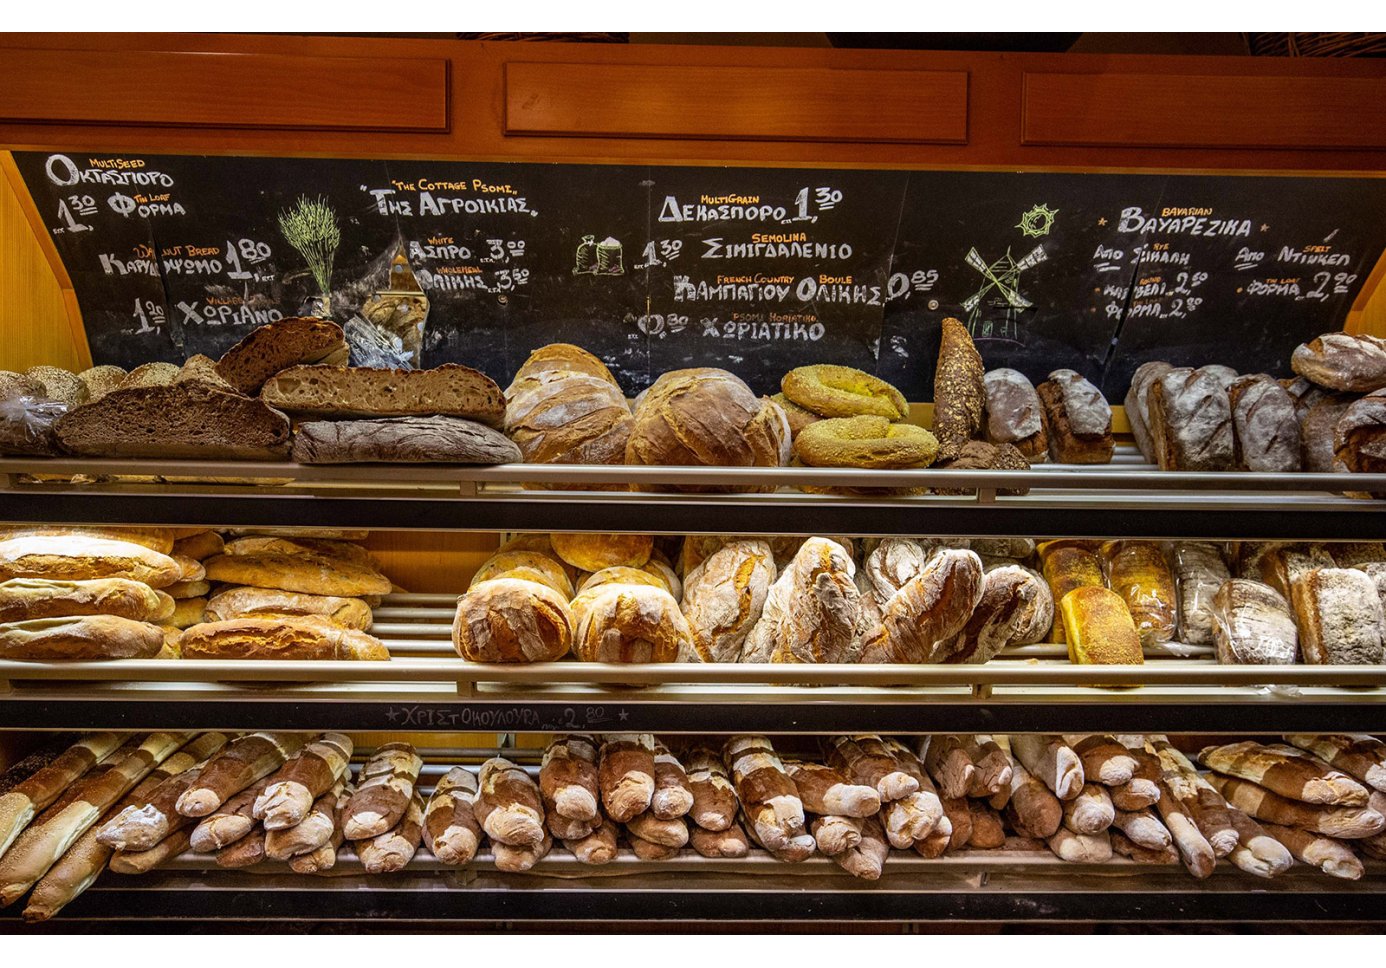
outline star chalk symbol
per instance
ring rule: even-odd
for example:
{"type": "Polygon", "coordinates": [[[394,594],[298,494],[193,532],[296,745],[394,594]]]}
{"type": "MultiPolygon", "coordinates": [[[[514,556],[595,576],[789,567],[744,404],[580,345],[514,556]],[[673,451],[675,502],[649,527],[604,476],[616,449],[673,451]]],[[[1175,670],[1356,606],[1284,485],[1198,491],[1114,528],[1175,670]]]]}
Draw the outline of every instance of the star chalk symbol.
{"type": "Polygon", "coordinates": [[[1104,226],[1108,223],[1105,217],[1100,217],[1096,223],[1100,226],[1104,226]]]}
{"type": "Polygon", "coordinates": [[[628,713],[626,709],[621,709],[618,714],[619,721],[625,722],[628,718],[628,713]]]}

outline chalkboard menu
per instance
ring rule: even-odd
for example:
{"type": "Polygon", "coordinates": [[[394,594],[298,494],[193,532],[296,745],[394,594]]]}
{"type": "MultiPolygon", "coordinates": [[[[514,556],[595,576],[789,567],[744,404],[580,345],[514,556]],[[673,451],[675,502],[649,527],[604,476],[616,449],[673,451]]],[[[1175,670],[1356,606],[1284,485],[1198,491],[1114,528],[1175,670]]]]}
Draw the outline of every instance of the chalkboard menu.
{"type": "Polygon", "coordinates": [[[554,341],[576,342],[603,357],[632,395],[668,369],[701,365],[731,368],[759,392],[773,392],[785,370],[808,362],[837,362],[876,372],[916,399],[930,399],[941,319],[954,315],[969,327],[988,367],[1013,366],[1038,381],[1056,367],[1076,368],[1119,401],[1136,366],[1152,358],[1284,375],[1293,346],[1341,324],[1386,243],[1386,182],[1381,179],[793,169],[294,159],[16,152],[14,157],[73,281],[95,362],[129,366],[204,353],[215,357],[257,325],[321,305],[323,259],[314,268],[283,227],[281,215],[306,202],[334,225],[325,293],[331,314],[344,321],[388,287],[401,253],[427,299],[421,363],[467,362],[505,383],[533,348],[554,341]]]}

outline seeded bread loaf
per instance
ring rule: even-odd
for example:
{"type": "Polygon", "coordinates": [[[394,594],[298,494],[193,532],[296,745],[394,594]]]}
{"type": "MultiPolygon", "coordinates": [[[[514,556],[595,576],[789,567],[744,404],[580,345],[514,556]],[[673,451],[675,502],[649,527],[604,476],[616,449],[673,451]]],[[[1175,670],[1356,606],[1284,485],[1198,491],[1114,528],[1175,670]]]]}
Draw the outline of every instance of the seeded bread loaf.
{"type": "Polygon", "coordinates": [[[947,460],[957,457],[966,442],[979,436],[982,426],[986,394],[983,363],[968,331],[959,320],[949,317],[942,321],[939,353],[935,370],[933,432],[939,443],[938,459],[947,460]]]}
{"type": "Polygon", "coordinates": [[[351,417],[360,418],[439,415],[464,418],[493,427],[502,426],[506,402],[499,386],[485,374],[466,366],[450,363],[426,370],[406,370],[322,365],[296,365],[271,376],[260,390],[260,398],[270,405],[298,417],[338,418],[351,417]]]}
{"type": "Polygon", "coordinates": [[[1111,431],[1112,413],[1109,405],[1098,388],[1075,371],[1066,368],[1050,372],[1048,380],[1036,387],[1043,406],[1042,412],[1052,460],[1062,463],[1094,464],[1110,462],[1114,451],[1114,439],[1111,431]]]}
{"type": "Polygon", "coordinates": [[[254,395],[271,376],[292,366],[303,364],[345,365],[348,358],[348,348],[341,327],[329,320],[309,317],[290,317],[256,328],[222,355],[216,366],[216,372],[242,394],[254,395]]]}
{"type": "Polygon", "coordinates": [[[154,590],[144,583],[122,578],[108,578],[81,580],[14,578],[0,583],[0,622],[12,622],[48,618],[85,615],[111,615],[142,622],[162,622],[170,617],[174,609],[173,599],[164,592],[154,590]]]}
{"type": "Polygon", "coordinates": [[[331,464],[377,462],[473,464],[484,465],[522,462],[524,456],[515,444],[498,431],[477,422],[453,416],[400,416],[370,419],[308,421],[298,425],[294,434],[291,453],[296,462],[308,464],[331,464]]]}
{"type": "Polygon", "coordinates": [[[95,402],[76,408],[58,421],[55,432],[62,449],[77,456],[147,458],[192,458],[238,460],[285,460],[289,454],[289,418],[259,401],[195,381],[169,385],[115,389],[95,402]]]}
{"type": "Polygon", "coordinates": [[[180,640],[184,659],[362,660],[378,661],[389,660],[389,652],[379,640],[364,632],[344,628],[320,616],[289,616],[273,618],[240,618],[226,621],[202,623],[185,630],[180,640]]]}
{"type": "MultiPolygon", "coordinates": [[[[898,389],[877,377],[855,368],[829,364],[815,364],[791,369],[781,380],[782,394],[773,398],[779,403],[781,395],[793,408],[808,412],[810,424],[817,417],[846,418],[862,415],[882,416],[891,421],[901,420],[908,416],[908,404],[898,389]]],[[[793,429],[796,435],[802,426],[793,429]]]]}
{"type": "Polygon", "coordinates": [[[1371,335],[1330,332],[1296,348],[1290,358],[1293,371],[1320,386],[1339,391],[1370,392],[1386,387],[1386,340],[1371,335]]]}
{"type": "Polygon", "coordinates": [[[93,402],[99,399],[109,392],[120,387],[127,375],[127,371],[118,366],[108,365],[101,365],[92,367],[77,374],[78,378],[86,385],[88,392],[88,402],[93,402]]]}

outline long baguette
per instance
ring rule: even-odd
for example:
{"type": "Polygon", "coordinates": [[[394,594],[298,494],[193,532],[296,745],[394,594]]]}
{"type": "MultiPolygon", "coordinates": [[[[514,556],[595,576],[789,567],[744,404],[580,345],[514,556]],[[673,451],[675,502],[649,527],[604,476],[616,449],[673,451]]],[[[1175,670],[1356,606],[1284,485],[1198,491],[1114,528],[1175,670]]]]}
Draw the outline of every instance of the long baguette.
{"type": "Polygon", "coordinates": [[[700,827],[711,832],[728,831],[735,825],[739,803],[728,773],[718,753],[709,747],[700,745],[692,748],[685,753],[685,764],[694,801],[688,817],[700,827]]]}
{"type": "Polygon", "coordinates": [[[1063,802],[1063,824],[1075,833],[1086,835],[1094,835],[1106,830],[1112,825],[1115,817],[1115,809],[1105,787],[1097,783],[1085,783],[1078,797],[1063,802]]]}
{"type": "Polygon", "coordinates": [[[1136,765],[1132,778],[1127,782],[1110,789],[1114,805],[1119,810],[1134,811],[1153,806],[1159,800],[1161,793],[1160,781],[1162,772],[1158,757],[1142,748],[1138,749],[1127,748],[1136,765]]]}
{"type": "Polygon", "coordinates": [[[875,815],[881,808],[880,795],[874,787],[863,784],[853,783],[839,771],[826,765],[797,760],[785,760],[784,766],[797,791],[806,812],[824,816],[828,815],[860,818],[875,815]]]}
{"type": "Polygon", "coordinates": [[[483,833],[474,813],[474,804],[478,789],[476,777],[468,770],[459,766],[451,769],[438,783],[425,809],[423,833],[424,842],[430,852],[442,863],[457,866],[467,864],[473,860],[482,842],[483,833]]]}
{"type": "Polygon", "coordinates": [[[1228,856],[1238,845],[1240,838],[1233,824],[1226,799],[1197,770],[1184,754],[1160,737],[1152,737],[1150,743],[1159,759],[1163,770],[1164,791],[1180,799],[1185,809],[1219,858],[1228,856]]]}
{"type": "Polygon", "coordinates": [[[1078,756],[1082,764],[1086,781],[1099,783],[1111,787],[1120,786],[1129,782],[1134,776],[1138,764],[1127,748],[1107,734],[1065,735],[1065,740],[1078,756]]]}
{"type": "Polygon", "coordinates": [[[1057,832],[1062,823],[1063,811],[1061,803],[1045,783],[1030,774],[1020,761],[1013,762],[1013,772],[1011,782],[1011,795],[1005,807],[1005,815],[1015,830],[1022,836],[1046,840],[1057,832]]]}
{"type": "Polygon", "coordinates": [[[1199,761],[1218,773],[1250,781],[1287,798],[1313,804],[1340,806],[1365,806],[1368,801],[1368,790],[1350,776],[1291,746],[1265,745],[1252,741],[1205,748],[1199,753],[1199,761]]]}
{"type": "Polygon", "coordinates": [[[27,922],[39,922],[49,919],[91,886],[106,868],[115,851],[97,841],[97,835],[103,824],[118,815],[126,808],[143,805],[168,776],[184,772],[216,752],[226,739],[219,733],[208,733],[194,740],[169,757],[134,787],[125,797],[110,808],[98,823],[84,833],[62,856],[37,883],[31,893],[23,914],[27,922]]]}
{"type": "Polygon", "coordinates": [[[1161,796],[1156,805],[1161,818],[1169,832],[1187,870],[1195,877],[1201,879],[1208,877],[1215,867],[1217,858],[1213,848],[1186,809],[1182,801],[1174,796],[1162,778],[1161,783],[1161,796]]]}
{"type": "Polygon", "coordinates": [[[1111,843],[1114,852],[1141,864],[1180,864],[1180,856],[1173,844],[1167,844],[1161,848],[1146,847],[1135,843],[1120,831],[1114,828],[1110,831],[1111,843]]]}
{"type": "Polygon", "coordinates": [[[188,849],[190,832],[185,826],[171,833],[151,848],[140,851],[118,851],[112,856],[109,866],[113,873],[130,875],[146,873],[188,849]]]}
{"type": "Polygon", "coordinates": [[[38,813],[47,807],[65,790],[129,739],[130,733],[98,732],[84,736],[47,764],[0,796],[0,858],[4,855],[13,842],[38,813]]]}
{"type": "Polygon", "coordinates": [[[1301,828],[1328,836],[1350,840],[1371,837],[1386,829],[1386,816],[1368,807],[1333,807],[1307,804],[1285,798],[1248,781],[1214,774],[1210,779],[1229,803],[1260,821],[1301,828]]]}
{"type": "Polygon", "coordinates": [[[416,789],[405,814],[396,828],[386,833],[356,844],[357,853],[367,874],[384,874],[402,870],[413,859],[421,842],[424,804],[421,796],[416,789]]]}
{"type": "Polygon", "coordinates": [[[1010,748],[1014,759],[1020,762],[1030,774],[1045,783],[1059,800],[1069,800],[1078,796],[1085,781],[1082,763],[1077,754],[1058,735],[1034,734],[1016,734],[1009,737],[1010,748]]]}
{"type": "Polygon", "coordinates": [[[137,748],[111,761],[111,768],[78,781],[71,790],[71,797],[61,811],[48,811],[23,833],[0,861],[0,906],[8,906],[21,896],[48,871],[64,852],[114,804],[166,759],[192,738],[190,733],[160,733],[149,734],[137,748]]]}
{"type": "MultiPolygon", "coordinates": [[[[571,851],[580,863],[596,866],[604,865],[616,859],[618,851],[618,831],[611,821],[603,819],[595,830],[583,838],[564,841],[565,847],[571,851]]],[[[696,827],[693,835],[696,843],[696,827]]]]}
{"type": "Polygon", "coordinates": [[[1320,758],[1335,768],[1347,773],[1376,790],[1386,793],[1386,745],[1374,737],[1364,734],[1290,734],[1283,737],[1288,743],[1320,758]]]}
{"type": "Polygon", "coordinates": [[[1351,880],[1361,879],[1365,868],[1350,847],[1338,840],[1303,830],[1266,822],[1262,828],[1287,848],[1295,859],[1312,866],[1331,876],[1351,880]]]}
{"type": "Polygon", "coordinates": [[[1148,807],[1137,811],[1115,811],[1112,823],[1113,829],[1118,830],[1134,844],[1146,850],[1162,851],[1171,846],[1172,841],[1169,830],[1148,807]]]}
{"type": "Polygon", "coordinates": [[[304,739],[299,734],[257,732],[237,738],[204,767],[196,782],[180,797],[176,807],[178,813],[188,817],[199,818],[209,816],[228,799],[274,771],[303,745],[304,739]]]}
{"type": "Polygon", "coordinates": [[[546,814],[556,814],[576,821],[595,822],[600,820],[599,811],[598,747],[592,737],[579,734],[560,735],[552,739],[544,754],[539,777],[539,784],[546,814]]]}
{"type": "Polygon", "coordinates": [[[1004,790],[1008,792],[1012,773],[1012,758],[991,735],[963,735],[961,739],[965,751],[974,766],[974,771],[967,795],[971,797],[992,797],[1004,790]]]}
{"type": "Polygon", "coordinates": [[[283,861],[316,850],[329,842],[336,826],[337,803],[345,787],[345,776],[339,778],[333,788],[316,798],[303,820],[293,827],[266,830],[265,851],[268,859],[283,861]]]}
{"type": "Polygon", "coordinates": [[[178,797],[197,777],[199,769],[194,767],[162,782],[143,803],[129,806],[97,829],[96,838],[102,844],[116,851],[138,852],[151,849],[171,833],[189,823],[190,819],[177,814],[174,808],[178,797]]]}
{"type": "Polygon", "coordinates": [[[347,772],[354,747],[350,738],[340,733],[326,733],[296,752],[270,777],[270,781],[253,807],[253,815],[262,822],[268,832],[299,826],[308,814],[317,798],[333,789],[347,772]]]}
{"type": "Polygon", "coordinates": [[[334,867],[339,849],[344,842],[342,826],[346,805],[354,789],[348,782],[338,800],[334,818],[335,826],[328,843],[311,852],[291,858],[288,863],[291,870],[300,874],[315,874],[327,871],[334,867]]]}
{"type": "Polygon", "coordinates": [[[240,869],[253,866],[260,863],[266,859],[265,844],[265,831],[258,823],[248,834],[216,853],[215,862],[218,867],[229,869],[240,869]]]}
{"type": "Polygon", "coordinates": [[[1243,812],[1232,806],[1230,812],[1233,824],[1239,835],[1239,845],[1229,856],[1229,860],[1240,869],[1256,876],[1267,878],[1277,876],[1290,868],[1293,864],[1292,854],[1286,847],[1243,812]]]}
{"type": "MultiPolygon", "coordinates": [[[[542,799],[538,786],[523,768],[502,757],[493,757],[481,765],[478,781],[478,792],[474,802],[475,817],[483,830],[495,842],[514,847],[534,847],[546,837],[542,799]]],[[[352,840],[352,829],[349,821],[346,834],[352,840]]]]}
{"type": "Polygon", "coordinates": [[[852,736],[832,736],[824,744],[825,761],[857,783],[871,786],[876,789],[883,803],[902,798],[918,790],[918,780],[901,771],[895,758],[885,748],[881,737],[873,734],[852,736]]]}
{"type": "Polygon", "coordinates": [[[343,835],[350,840],[362,840],[382,834],[396,827],[407,811],[422,767],[422,760],[408,743],[392,742],[381,745],[363,766],[357,778],[357,787],[347,806],[343,835]]]}
{"type": "Polygon", "coordinates": [[[962,740],[957,735],[945,734],[925,738],[922,753],[919,757],[941,796],[952,798],[967,796],[977,770],[962,740]]]}
{"type": "Polygon", "coordinates": [[[224,849],[249,834],[256,824],[252,812],[255,800],[269,782],[268,776],[264,776],[220,805],[212,814],[201,819],[190,835],[190,849],[197,853],[211,853],[224,849]]]}

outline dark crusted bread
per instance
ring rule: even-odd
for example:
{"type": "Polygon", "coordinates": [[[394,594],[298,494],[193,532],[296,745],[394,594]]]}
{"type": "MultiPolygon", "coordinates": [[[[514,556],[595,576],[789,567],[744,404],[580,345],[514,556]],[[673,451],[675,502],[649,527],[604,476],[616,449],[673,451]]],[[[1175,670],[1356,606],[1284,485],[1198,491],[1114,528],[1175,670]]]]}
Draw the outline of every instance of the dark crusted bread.
{"type": "Polygon", "coordinates": [[[939,442],[939,458],[945,460],[957,457],[966,441],[978,436],[981,429],[986,398],[983,362],[965,327],[955,318],[945,318],[942,322],[941,343],[935,372],[933,432],[939,442]]]}
{"type": "Polygon", "coordinates": [[[242,393],[252,395],[258,392],[265,381],[280,371],[294,365],[320,363],[336,365],[347,363],[349,353],[342,328],[330,320],[310,317],[289,317],[257,328],[223,354],[216,367],[220,376],[242,393]]]}
{"type": "Polygon", "coordinates": [[[1292,354],[1291,363],[1294,372],[1321,386],[1338,391],[1368,392],[1386,387],[1386,340],[1367,334],[1351,334],[1344,332],[1330,332],[1296,348],[1292,354]]]}
{"type": "Polygon", "coordinates": [[[986,414],[985,437],[992,444],[1011,443],[1032,462],[1041,463],[1048,460],[1048,438],[1043,426],[1042,406],[1033,384],[1018,370],[1002,368],[987,372],[984,376],[986,414]]]}
{"type": "MultiPolygon", "coordinates": [[[[1355,401],[1347,407],[1334,428],[1334,456],[1333,471],[1359,473],[1386,473],[1386,390],[1378,390],[1355,401]]],[[[1382,493],[1349,492],[1350,497],[1383,497],[1382,493]]]]}
{"type": "Polygon", "coordinates": [[[461,417],[500,428],[505,414],[505,398],[499,386],[485,374],[464,365],[447,364],[428,370],[375,369],[317,364],[294,366],[271,377],[259,391],[262,400],[297,417],[383,417],[425,415],[461,417]]]}
{"type": "Polygon", "coordinates": [[[1110,463],[1115,448],[1111,428],[1111,410],[1100,391],[1074,370],[1061,369],[1052,372],[1048,379],[1036,388],[1043,406],[1043,421],[1048,438],[1051,458],[1060,463],[1089,464],[1110,463]]]}
{"type": "MultiPolygon", "coordinates": [[[[941,469],[984,470],[1027,470],[1030,466],[1028,459],[1013,444],[996,444],[974,440],[964,443],[957,456],[951,460],[938,462],[935,466],[941,469]]],[[[957,495],[973,493],[974,488],[930,488],[931,493],[945,495],[957,495]]],[[[1004,495],[1022,495],[1028,493],[1027,489],[998,489],[998,493],[1004,495]]]]}
{"type": "Polygon", "coordinates": [[[369,420],[313,421],[299,424],[293,437],[292,456],[299,463],[424,462],[475,464],[518,463],[524,461],[519,447],[499,431],[470,420],[445,416],[406,416],[369,420]]]}
{"type": "Polygon", "coordinates": [[[1149,390],[1153,382],[1173,368],[1171,364],[1163,361],[1151,361],[1141,365],[1134,373],[1124,403],[1126,416],[1135,442],[1144,457],[1151,462],[1156,462],[1156,452],[1149,428],[1149,390]]]}
{"type": "Polygon", "coordinates": [[[282,460],[288,458],[289,418],[259,401],[194,381],[163,386],[135,387],[110,392],[97,401],[75,409],[57,421],[56,437],[63,450],[74,455],[100,457],[225,459],[232,460],[282,460]]]}
{"type": "Polygon", "coordinates": [[[1165,374],[1152,385],[1149,396],[1149,425],[1161,469],[1188,471],[1221,471],[1233,469],[1235,453],[1232,413],[1224,375],[1219,368],[1176,368],[1165,374]]]}
{"type": "Polygon", "coordinates": [[[1300,428],[1304,471],[1320,473],[1328,473],[1334,470],[1336,428],[1339,422],[1356,398],[1349,394],[1327,393],[1300,414],[1300,428]]]}
{"type": "Polygon", "coordinates": [[[1235,435],[1236,467],[1252,471],[1291,472],[1301,469],[1301,440],[1294,399],[1286,389],[1267,374],[1251,374],[1239,378],[1227,389],[1232,410],[1235,435]]]}

